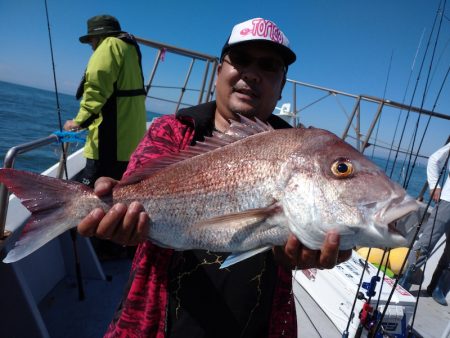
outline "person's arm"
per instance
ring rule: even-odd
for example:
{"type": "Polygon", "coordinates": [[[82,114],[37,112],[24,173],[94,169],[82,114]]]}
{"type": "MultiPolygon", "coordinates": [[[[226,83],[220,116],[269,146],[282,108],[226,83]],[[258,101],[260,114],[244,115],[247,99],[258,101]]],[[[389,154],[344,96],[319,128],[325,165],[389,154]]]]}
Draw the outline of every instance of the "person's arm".
{"type": "Polygon", "coordinates": [[[430,156],[427,165],[427,178],[431,196],[434,201],[438,202],[440,197],[441,187],[438,183],[439,175],[441,171],[450,150],[450,143],[449,143],[439,149],[430,156]],[[434,190],[435,186],[437,188],[434,190]]]}
{"type": "Polygon", "coordinates": [[[441,188],[437,188],[435,189],[430,191],[431,197],[433,201],[437,203],[438,202],[439,202],[441,194],[441,188]]]}

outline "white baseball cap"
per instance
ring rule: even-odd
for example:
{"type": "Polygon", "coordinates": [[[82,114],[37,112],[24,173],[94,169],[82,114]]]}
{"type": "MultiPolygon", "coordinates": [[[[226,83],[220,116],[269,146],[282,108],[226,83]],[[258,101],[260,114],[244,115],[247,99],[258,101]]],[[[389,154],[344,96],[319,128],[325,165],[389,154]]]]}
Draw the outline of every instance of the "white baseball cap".
{"type": "Polygon", "coordinates": [[[287,66],[296,61],[296,54],[289,48],[289,40],[274,22],[261,18],[254,18],[238,24],[233,27],[231,34],[224,46],[223,46],[221,54],[221,61],[224,56],[232,47],[255,41],[263,41],[277,49],[287,66]]]}

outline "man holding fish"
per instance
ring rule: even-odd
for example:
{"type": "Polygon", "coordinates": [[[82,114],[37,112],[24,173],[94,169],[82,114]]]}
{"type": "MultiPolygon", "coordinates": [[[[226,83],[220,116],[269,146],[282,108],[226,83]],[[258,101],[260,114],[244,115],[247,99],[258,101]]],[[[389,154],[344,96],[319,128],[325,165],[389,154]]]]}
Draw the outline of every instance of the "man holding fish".
{"type": "MultiPolygon", "coordinates": [[[[290,235],[285,246],[274,247],[272,252],[264,252],[227,269],[219,270],[220,264],[227,255],[202,251],[174,251],[160,248],[145,240],[149,227],[149,219],[141,203],[134,202],[128,208],[123,204],[117,204],[106,214],[100,209],[94,210],[78,227],[81,234],[94,235],[128,245],[140,244],[134,261],[127,298],[122,303],[119,315],[108,328],[107,337],[127,336],[130,332],[144,336],[158,336],[166,332],[169,337],[234,337],[295,336],[297,332],[294,300],[292,294],[290,268],[330,268],[349,257],[349,250],[339,253],[339,234],[329,231],[321,251],[307,249],[295,236],[290,235]],[[282,267],[277,267],[277,261],[282,267]]],[[[176,149],[183,148],[215,130],[222,132],[228,128],[230,120],[238,120],[237,113],[267,121],[276,128],[290,127],[272,114],[284,86],[288,66],[295,61],[296,56],[289,47],[289,41],[273,22],[262,19],[252,19],[235,26],[229,39],[223,48],[216,83],[216,102],[179,111],[176,117],[166,117],[154,122],[146,137],[138,147],[131,160],[126,176],[147,160],[164,155],[160,150],[164,144],[176,149]],[[177,134],[170,139],[163,139],[162,131],[168,127],[177,134]],[[244,30],[248,30],[247,35],[241,35],[244,30]]],[[[116,182],[110,179],[101,179],[96,182],[96,193],[102,195],[110,193],[116,182]]]]}
{"type": "Polygon", "coordinates": [[[132,156],[127,171],[120,182],[107,178],[98,178],[94,191],[81,184],[10,169],[0,169],[0,181],[16,194],[32,214],[20,239],[4,260],[9,263],[21,259],[66,230],[76,226],[82,235],[109,239],[123,245],[138,245],[125,297],[104,337],[295,337],[297,333],[291,269],[330,268],[349,258],[354,246],[392,247],[405,245],[406,241],[392,226],[396,220],[417,208],[417,203],[397,184],[389,180],[382,170],[331,132],[314,128],[293,128],[272,113],[284,87],[288,67],[296,58],[285,35],[272,21],[255,18],[236,25],[223,48],[217,73],[215,101],[180,110],[174,115],[167,115],[155,120],[132,156]]]}

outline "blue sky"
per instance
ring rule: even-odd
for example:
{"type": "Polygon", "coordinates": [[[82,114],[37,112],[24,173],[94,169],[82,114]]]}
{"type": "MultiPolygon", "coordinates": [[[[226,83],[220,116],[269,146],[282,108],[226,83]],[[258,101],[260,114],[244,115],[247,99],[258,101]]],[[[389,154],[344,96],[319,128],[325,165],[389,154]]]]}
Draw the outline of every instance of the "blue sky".
{"type": "MultiPolygon", "coordinates": [[[[78,36],[86,34],[86,20],[92,16],[106,13],[116,16],[120,21],[123,29],[138,36],[214,55],[218,55],[223,44],[234,24],[253,17],[261,17],[275,21],[289,38],[292,48],[297,54],[297,62],[289,68],[288,78],[356,94],[366,94],[383,97],[386,86],[386,98],[402,102],[413,60],[422,34],[424,35],[414,71],[417,72],[440,0],[362,0],[234,1],[169,1],[131,0],[126,2],[118,0],[89,0],[67,1],[48,0],[48,4],[58,87],[61,92],[72,94],[75,90],[91,53],[90,47],[79,43],[78,36]],[[389,80],[386,84],[389,66],[389,80]]],[[[53,81],[44,0],[2,0],[0,4],[0,80],[53,90],[53,81]]],[[[448,5],[442,27],[441,36],[435,58],[435,65],[430,93],[435,95],[447,69],[450,58],[450,10],[448,5]]],[[[450,115],[450,84],[446,84],[436,110],[450,115]]],[[[441,144],[450,131],[447,124],[436,140],[430,147],[441,144]]],[[[432,96],[424,107],[432,109],[432,96]]],[[[416,80],[417,74],[413,73],[412,81],[416,80]]]]}

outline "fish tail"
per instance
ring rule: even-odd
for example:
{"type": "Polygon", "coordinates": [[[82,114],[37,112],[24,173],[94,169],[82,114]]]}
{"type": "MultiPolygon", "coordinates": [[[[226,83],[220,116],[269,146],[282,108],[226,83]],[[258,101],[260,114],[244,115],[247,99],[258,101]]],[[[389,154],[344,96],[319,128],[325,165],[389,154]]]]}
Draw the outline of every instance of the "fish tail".
{"type": "Polygon", "coordinates": [[[13,193],[18,197],[21,203],[32,213],[13,249],[9,252],[3,262],[10,263],[22,259],[67,230],[76,226],[92,207],[101,205],[101,200],[96,197],[92,189],[83,184],[77,182],[58,179],[29,172],[12,169],[0,169],[0,181],[13,193]],[[87,199],[91,203],[86,203],[87,199]]]}

